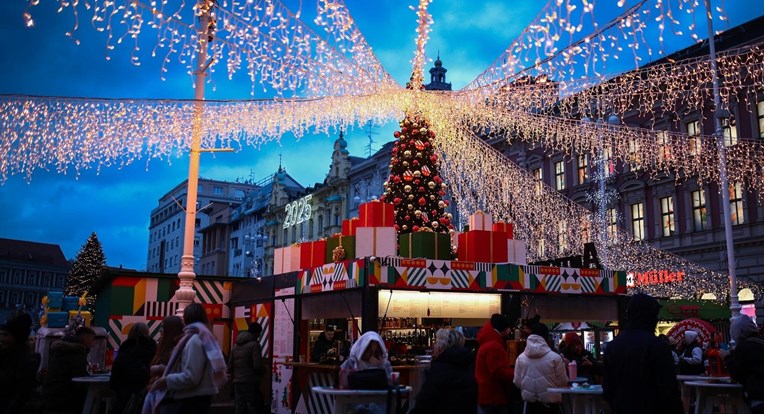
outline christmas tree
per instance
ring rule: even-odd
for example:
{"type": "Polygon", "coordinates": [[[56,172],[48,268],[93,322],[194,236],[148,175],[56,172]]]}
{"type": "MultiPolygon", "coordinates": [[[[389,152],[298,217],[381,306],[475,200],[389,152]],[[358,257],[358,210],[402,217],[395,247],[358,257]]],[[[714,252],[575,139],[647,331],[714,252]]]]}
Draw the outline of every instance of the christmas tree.
{"type": "Polygon", "coordinates": [[[442,233],[449,233],[453,228],[451,222],[452,216],[444,210],[448,205],[448,200],[444,200],[446,185],[442,180],[439,173],[439,159],[433,148],[431,141],[436,135],[430,128],[428,121],[417,112],[408,112],[404,120],[400,122],[400,130],[393,133],[397,139],[392,150],[389,179],[385,184],[385,192],[380,200],[394,204],[396,231],[400,234],[415,232],[427,229],[442,233]]]}
{"type": "Polygon", "coordinates": [[[94,310],[95,299],[94,290],[107,268],[106,261],[101,244],[94,231],[90,236],[79,252],[73,263],[67,278],[67,282],[66,295],[73,296],[81,296],[87,291],[87,303],[91,310],[94,310]]]}

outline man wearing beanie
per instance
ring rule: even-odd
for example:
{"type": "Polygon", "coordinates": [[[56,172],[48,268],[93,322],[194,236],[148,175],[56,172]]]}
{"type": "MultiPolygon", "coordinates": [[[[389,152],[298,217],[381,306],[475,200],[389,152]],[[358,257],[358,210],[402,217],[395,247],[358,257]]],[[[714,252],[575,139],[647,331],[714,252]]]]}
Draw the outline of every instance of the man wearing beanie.
{"type": "Polygon", "coordinates": [[[618,335],[607,347],[604,355],[603,396],[616,414],[645,413],[683,413],[683,408],[678,383],[676,378],[671,350],[668,344],[654,335],[661,306],[652,296],[640,293],[630,299],[627,309],[626,324],[618,335]]]}
{"type": "Polygon", "coordinates": [[[477,340],[479,347],[476,358],[475,375],[478,386],[478,402],[483,414],[507,414],[509,410],[509,391],[511,390],[514,372],[510,366],[505,341],[511,331],[511,324],[506,318],[499,314],[493,314],[490,319],[480,330],[477,335],[477,340]]]}

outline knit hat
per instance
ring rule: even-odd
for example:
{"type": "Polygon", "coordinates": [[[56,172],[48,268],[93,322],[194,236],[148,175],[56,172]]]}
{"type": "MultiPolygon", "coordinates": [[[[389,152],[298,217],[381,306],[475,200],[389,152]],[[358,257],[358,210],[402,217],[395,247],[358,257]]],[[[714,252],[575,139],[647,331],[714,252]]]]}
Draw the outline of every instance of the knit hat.
{"type": "Polygon", "coordinates": [[[493,314],[491,317],[490,322],[493,328],[498,331],[501,332],[508,328],[512,326],[510,322],[503,316],[499,314],[493,314]]]}
{"type": "Polygon", "coordinates": [[[567,332],[564,336],[564,341],[567,346],[570,346],[574,344],[579,343],[581,346],[581,341],[578,334],[575,332],[567,332]]]}

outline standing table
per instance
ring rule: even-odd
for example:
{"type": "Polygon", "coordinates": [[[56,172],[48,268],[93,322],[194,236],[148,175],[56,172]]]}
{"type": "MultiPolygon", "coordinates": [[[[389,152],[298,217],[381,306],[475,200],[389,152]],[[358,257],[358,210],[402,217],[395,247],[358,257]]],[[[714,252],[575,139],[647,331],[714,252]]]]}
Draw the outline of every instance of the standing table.
{"type": "Polygon", "coordinates": [[[108,413],[111,408],[111,392],[109,388],[110,374],[96,374],[82,377],[75,377],[71,380],[76,383],[84,383],[88,384],[88,389],[85,402],[82,413],[87,414],[96,413],[100,412],[100,405],[104,399],[106,403],[106,412],[108,413]]]}
{"type": "Polygon", "coordinates": [[[602,397],[603,391],[602,386],[598,385],[592,385],[586,388],[580,387],[547,388],[547,392],[563,394],[564,399],[564,403],[568,400],[571,409],[567,411],[573,414],[597,414],[604,406],[605,402],[602,397]]]}
{"type": "Polygon", "coordinates": [[[743,397],[743,386],[736,383],[701,381],[689,381],[684,384],[695,389],[695,414],[712,414],[714,405],[729,405],[734,408],[736,413],[742,414],[751,412],[749,408],[746,404],[743,397]]]}
{"type": "MultiPolygon", "coordinates": [[[[312,391],[317,394],[333,396],[334,400],[334,414],[345,414],[359,404],[375,403],[386,406],[388,390],[364,390],[338,389],[330,387],[320,386],[313,386],[312,391]]],[[[400,386],[401,397],[406,396],[407,402],[407,407],[411,407],[411,396],[412,386],[400,386]]],[[[396,407],[389,407],[389,413],[397,413],[396,407]]],[[[394,391],[393,404],[397,400],[394,391]]]]}

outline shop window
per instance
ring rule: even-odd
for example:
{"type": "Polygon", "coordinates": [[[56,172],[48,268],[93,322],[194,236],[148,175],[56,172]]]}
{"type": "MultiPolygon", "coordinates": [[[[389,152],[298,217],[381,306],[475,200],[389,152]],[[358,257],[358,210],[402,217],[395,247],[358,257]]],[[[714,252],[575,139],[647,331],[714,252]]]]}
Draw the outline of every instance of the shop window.
{"type": "Polygon", "coordinates": [[[555,181],[555,186],[556,190],[562,190],[566,188],[565,181],[565,161],[559,161],[554,163],[555,181]]]}
{"type": "Polygon", "coordinates": [[[631,205],[631,211],[632,231],[634,240],[645,240],[644,221],[644,214],[643,203],[636,203],[631,205]]]}
{"type": "Polygon", "coordinates": [[[761,100],[756,103],[756,111],[758,131],[758,135],[761,139],[765,137],[765,101],[761,100]]]}
{"type": "Polygon", "coordinates": [[[738,140],[738,136],[736,124],[735,119],[732,115],[731,118],[724,118],[721,120],[722,124],[722,132],[724,145],[727,147],[737,144],[738,140]]]}
{"type": "Polygon", "coordinates": [[[688,135],[689,145],[689,153],[692,157],[701,154],[702,150],[700,133],[699,120],[695,120],[685,124],[685,130],[688,135]]]}
{"type": "Polygon", "coordinates": [[[705,197],[705,193],[703,189],[691,192],[694,226],[694,231],[701,231],[706,228],[707,214],[706,202],[705,197]]]}
{"type": "Polygon", "coordinates": [[[671,196],[669,197],[661,198],[660,201],[661,212],[662,228],[662,235],[665,237],[672,236],[675,232],[675,222],[673,208],[673,201],[671,196]]]}
{"type": "Polygon", "coordinates": [[[742,191],[742,187],[741,183],[735,183],[729,186],[731,223],[735,225],[742,224],[744,223],[743,200],[742,191]]]}
{"type": "Polygon", "coordinates": [[[587,154],[583,154],[578,156],[577,175],[577,184],[581,185],[589,182],[588,159],[587,154]]]}

